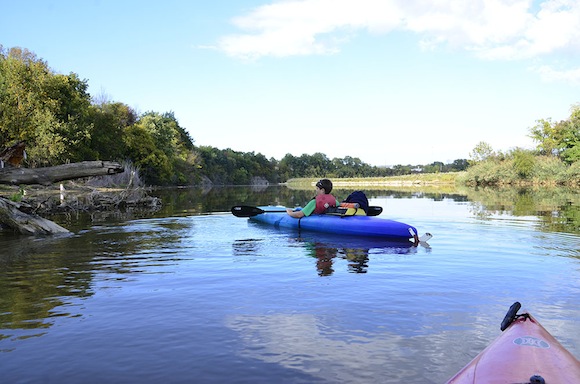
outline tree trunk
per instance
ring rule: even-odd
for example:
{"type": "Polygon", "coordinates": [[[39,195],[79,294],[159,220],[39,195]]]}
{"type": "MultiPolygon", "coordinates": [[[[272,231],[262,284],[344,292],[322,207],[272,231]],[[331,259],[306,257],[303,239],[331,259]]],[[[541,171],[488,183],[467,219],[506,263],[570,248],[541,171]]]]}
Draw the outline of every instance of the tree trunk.
{"type": "MultiPolygon", "coordinates": [[[[28,169],[30,168],[0,168],[0,184],[10,184],[14,185],[25,184],[34,184],[49,185],[56,182],[94,176],[100,176],[121,173],[125,170],[121,164],[115,162],[99,161],[88,161],[84,162],[67,164],[51,167],[28,169]]],[[[55,223],[29,212],[31,208],[0,197],[0,226],[11,228],[15,232],[23,234],[50,234],[65,233],[69,231],[55,223]]]]}

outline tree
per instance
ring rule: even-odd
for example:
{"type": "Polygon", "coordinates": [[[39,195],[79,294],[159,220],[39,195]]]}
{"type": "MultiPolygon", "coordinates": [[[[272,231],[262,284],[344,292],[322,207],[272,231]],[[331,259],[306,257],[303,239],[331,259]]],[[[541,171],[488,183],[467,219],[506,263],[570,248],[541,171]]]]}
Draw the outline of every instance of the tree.
{"type": "Polygon", "coordinates": [[[467,159],[455,159],[450,166],[450,171],[463,171],[467,169],[469,164],[467,159]]]}
{"type": "Polygon", "coordinates": [[[7,50],[0,46],[0,146],[5,146],[12,141],[26,141],[27,151],[32,164],[54,164],[76,159],[75,154],[76,149],[88,136],[89,121],[86,119],[91,98],[87,92],[88,84],[73,73],[67,75],[55,74],[43,60],[37,58],[35,54],[25,49],[15,48],[7,50]]]}
{"type": "Polygon", "coordinates": [[[470,154],[471,163],[475,163],[486,160],[494,154],[493,149],[491,145],[481,140],[473,149],[470,154]]]}
{"type": "Polygon", "coordinates": [[[572,109],[572,112],[570,118],[566,124],[565,132],[563,135],[563,140],[565,147],[562,152],[562,157],[564,161],[570,164],[580,160],[580,104],[576,104],[572,109]]]}
{"type": "Polygon", "coordinates": [[[556,138],[557,134],[555,127],[550,118],[546,119],[537,120],[537,124],[532,128],[530,130],[530,136],[534,141],[538,142],[537,149],[540,154],[545,155],[558,155],[558,139],[556,138]]]}
{"type": "Polygon", "coordinates": [[[172,113],[161,114],[154,112],[147,112],[139,118],[135,124],[125,131],[125,135],[131,135],[125,142],[127,146],[127,157],[140,167],[144,168],[147,180],[162,184],[182,184],[192,179],[192,175],[196,170],[194,162],[196,158],[193,151],[193,142],[189,135],[179,124],[172,113]],[[139,147],[139,138],[146,140],[141,144],[148,149],[144,151],[139,147]]]}
{"type": "Polygon", "coordinates": [[[156,185],[160,185],[167,184],[171,177],[171,167],[170,162],[166,154],[161,150],[157,148],[155,141],[151,134],[146,129],[136,124],[127,128],[125,132],[124,139],[126,150],[127,158],[131,159],[135,165],[139,168],[141,174],[147,182],[156,185]]]}
{"type": "Polygon", "coordinates": [[[89,119],[92,123],[90,127],[90,139],[85,142],[85,146],[79,149],[79,156],[85,159],[114,160],[122,161],[127,159],[127,151],[124,139],[126,129],[137,122],[137,116],[134,110],[125,104],[118,102],[103,102],[98,104],[94,104],[89,110],[89,119]]]}
{"type": "Polygon", "coordinates": [[[528,178],[532,174],[535,163],[535,158],[532,152],[520,148],[516,148],[512,153],[514,158],[514,166],[518,175],[522,178],[528,178]]]}
{"type": "Polygon", "coordinates": [[[541,154],[548,155],[557,156],[567,163],[570,164],[580,159],[580,105],[576,104],[571,109],[571,114],[569,119],[554,123],[550,119],[542,120],[538,120],[536,125],[530,129],[530,137],[538,143],[537,149],[541,154]]]}

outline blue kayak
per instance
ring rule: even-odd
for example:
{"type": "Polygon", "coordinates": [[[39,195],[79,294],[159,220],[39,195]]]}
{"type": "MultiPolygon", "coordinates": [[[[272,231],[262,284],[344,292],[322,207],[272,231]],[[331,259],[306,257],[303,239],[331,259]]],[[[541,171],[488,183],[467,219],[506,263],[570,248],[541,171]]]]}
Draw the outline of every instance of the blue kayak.
{"type": "Polygon", "coordinates": [[[314,214],[300,219],[289,216],[286,212],[286,208],[278,206],[263,206],[258,208],[265,212],[251,217],[250,220],[272,225],[277,227],[336,234],[363,237],[381,238],[401,241],[410,239],[415,242],[418,242],[417,231],[415,227],[401,222],[372,216],[344,216],[329,214],[324,214],[320,215],[314,214]]]}

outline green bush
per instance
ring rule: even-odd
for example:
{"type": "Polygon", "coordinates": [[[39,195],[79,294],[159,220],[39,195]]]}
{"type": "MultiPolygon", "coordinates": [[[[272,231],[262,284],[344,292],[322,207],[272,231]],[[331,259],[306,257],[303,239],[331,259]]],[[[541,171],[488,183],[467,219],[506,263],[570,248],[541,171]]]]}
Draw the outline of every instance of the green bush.
{"type": "Polygon", "coordinates": [[[513,153],[513,160],[515,169],[517,173],[521,178],[525,178],[529,177],[532,173],[535,166],[535,158],[533,154],[529,151],[524,150],[520,149],[516,149],[513,153]]]}
{"type": "Polygon", "coordinates": [[[535,164],[532,173],[530,174],[530,178],[532,181],[541,183],[544,182],[557,182],[559,177],[566,172],[567,167],[565,163],[558,158],[551,156],[537,156],[535,164]]]}
{"type": "Polygon", "coordinates": [[[575,161],[577,162],[572,163],[570,167],[568,167],[565,171],[560,173],[558,178],[558,182],[562,184],[575,184],[580,185],[580,161],[575,161]]]}
{"type": "Polygon", "coordinates": [[[477,163],[469,168],[466,176],[464,180],[466,180],[468,184],[485,185],[493,185],[503,183],[511,183],[518,179],[518,174],[513,164],[513,160],[498,161],[494,160],[485,160],[477,163]]]}
{"type": "Polygon", "coordinates": [[[563,184],[571,185],[580,184],[580,162],[576,162],[569,166],[557,157],[549,156],[533,156],[528,152],[523,151],[519,152],[514,152],[513,157],[504,160],[492,159],[481,161],[471,166],[463,176],[458,181],[464,184],[473,185],[491,185],[514,184],[524,184],[528,183],[537,184],[563,184]]]}

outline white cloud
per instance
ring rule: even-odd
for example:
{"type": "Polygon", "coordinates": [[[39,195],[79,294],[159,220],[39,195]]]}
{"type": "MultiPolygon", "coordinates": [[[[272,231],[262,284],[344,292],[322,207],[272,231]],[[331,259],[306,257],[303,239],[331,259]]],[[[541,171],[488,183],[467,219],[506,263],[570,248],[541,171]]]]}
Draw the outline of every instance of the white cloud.
{"type": "MultiPolygon", "coordinates": [[[[489,59],[525,59],[544,56],[560,52],[577,54],[580,47],[580,2],[551,0],[542,3],[539,11],[535,14],[530,13],[526,8],[525,13],[525,18],[521,18],[521,29],[508,33],[503,34],[503,41],[499,41],[495,44],[476,46],[479,51],[480,56],[489,59]]],[[[505,24],[510,23],[508,18],[505,24]]]]}
{"type": "Polygon", "coordinates": [[[395,2],[370,0],[349,1],[341,0],[293,0],[273,3],[259,7],[248,14],[234,19],[232,23],[246,33],[226,36],[218,42],[218,48],[230,56],[246,58],[257,58],[263,56],[275,56],[280,57],[296,55],[331,54],[339,52],[339,47],[350,40],[358,30],[365,29],[373,33],[385,33],[397,27],[401,16],[395,2]]]}
{"type": "Polygon", "coordinates": [[[577,54],[580,47],[580,2],[576,0],[549,0],[541,2],[538,7],[532,0],[473,0],[469,1],[433,0],[428,1],[390,0],[286,0],[272,3],[258,7],[247,14],[233,19],[233,24],[240,29],[241,33],[223,37],[216,47],[230,56],[246,58],[258,58],[262,56],[283,56],[334,54],[358,32],[365,31],[376,34],[385,34],[395,30],[411,32],[418,35],[420,45],[425,48],[435,49],[444,43],[454,48],[467,50],[482,58],[493,60],[527,59],[557,52],[572,52],[577,54]]]}
{"type": "Polygon", "coordinates": [[[580,85],[580,68],[572,69],[566,69],[560,70],[548,65],[543,65],[530,68],[532,71],[538,73],[544,81],[551,82],[566,82],[575,84],[580,85]]]}

